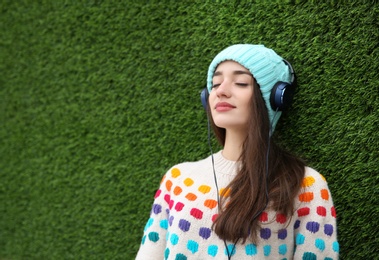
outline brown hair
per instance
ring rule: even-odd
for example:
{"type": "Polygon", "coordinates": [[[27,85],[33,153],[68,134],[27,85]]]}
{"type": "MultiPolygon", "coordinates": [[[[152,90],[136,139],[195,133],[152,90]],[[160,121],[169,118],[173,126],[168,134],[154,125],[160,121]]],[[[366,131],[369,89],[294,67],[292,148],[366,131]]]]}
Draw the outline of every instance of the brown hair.
{"type": "MultiPolygon", "coordinates": [[[[253,243],[257,242],[257,233],[260,229],[259,218],[261,213],[266,207],[269,199],[269,205],[273,210],[291,217],[294,210],[294,199],[300,188],[305,169],[305,162],[276,145],[273,141],[269,142],[270,128],[270,124],[267,109],[259,88],[257,84],[254,84],[252,98],[250,102],[250,118],[248,128],[248,133],[242,147],[242,152],[239,159],[240,167],[236,176],[224,190],[230,192],[228,199],[221,194],[221,202],[219,206],[219,214],[213,225],[214,232],[222,239],[235,242],[241,239],[245,242],[249,238],[253,243]],[[268,148],[269,152],[268,162],[266,164],[268,148]]],[[[224,146],[226,134],[226,130],[215,125],[211,116],[210,110],[208,108],[208,114],[215,134],[220,144],[224,146]]]]}

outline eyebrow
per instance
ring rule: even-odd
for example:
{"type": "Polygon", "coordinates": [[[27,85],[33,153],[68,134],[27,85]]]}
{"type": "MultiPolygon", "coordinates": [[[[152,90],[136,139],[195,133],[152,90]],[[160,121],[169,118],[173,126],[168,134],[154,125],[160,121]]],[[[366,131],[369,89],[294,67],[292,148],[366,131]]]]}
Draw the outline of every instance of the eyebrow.
{"type": "MultiPolygon", "coordinates": [[[[237,70],[232,72],[234,73],[232,74],[237,75],[241,75],[245,74],[253,77],[253,75],[249,72],[247,71],[237,70]]],[[[221,71],[216,71],[213,76],[219,76],[223,74],[221,71]]]]}

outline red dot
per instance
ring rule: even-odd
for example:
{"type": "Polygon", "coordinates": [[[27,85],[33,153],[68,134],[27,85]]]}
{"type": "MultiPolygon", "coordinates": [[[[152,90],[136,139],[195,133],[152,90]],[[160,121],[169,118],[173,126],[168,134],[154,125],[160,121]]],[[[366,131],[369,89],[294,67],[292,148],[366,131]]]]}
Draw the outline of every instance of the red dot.
{"type": "Polygon", "coordinates": [[[318,207],[317,208],[317,214],[324,217],[326,216],[326,208],[321,206],[320,206],[318,207]]]}
{"type": "Polygon", "coordinates": [[[181,211],[183,209],[184,205],[183,203],[179,202],[177,204],[176,202],[175,209],[177,211],[181,211]]]}
{"type": "Polygon", "coordinates": [[[161,191],[162,190],[158,189],[155,194],[154,198],[160,197],[159,196],[161,193],[161,191]]]}
{"type": "Polygon", "coordinates": [[[286,222],[286,216],[283,214],[277,214],[276,219],[277,222],[282,224],[286,222]]]}
{"type": "Polygon", "coordinates": [[[196,208],[192,208],[190,212],[190,216],[191,215],[197,219],[202,219],[203,215],[203,212],[200,210],[196,208]]]}
{"type": "Polygon", "coordinates": [[[260,221],[263,222],[269,221],[268,220],[268,216],[267,212],[263,212],[260,217],[260,221]]]}
{"type": "Polygon", "coordinates": [[[303,207],[305,208],[301,208],[296,212],[298,212],[298,216],[300,217],[308,215],[310,213],[310,209],[307,207],[303,207]]]}

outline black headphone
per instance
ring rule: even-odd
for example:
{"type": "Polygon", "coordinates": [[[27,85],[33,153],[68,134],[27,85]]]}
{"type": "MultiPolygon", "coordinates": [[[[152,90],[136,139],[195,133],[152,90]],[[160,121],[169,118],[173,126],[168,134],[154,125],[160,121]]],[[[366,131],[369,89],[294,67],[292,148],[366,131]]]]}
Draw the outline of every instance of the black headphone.
{"type": "MultiPolygon", "coordinates": [[[[291,105],[292,101],[297,84],[296,74],[292,66],[287,60],[283,59],[283,61],[288,67],[291,75],[291,79],[290,83],[279,81],[274,85],[271,91],[270,98],[270,102],[271,108],[275,111],[283,111],[291,105]]],[[[201,92],[200,97],[201,95],[201,102],[205,110],[207,106],[209,94],[206,86],[201,92]]]]}

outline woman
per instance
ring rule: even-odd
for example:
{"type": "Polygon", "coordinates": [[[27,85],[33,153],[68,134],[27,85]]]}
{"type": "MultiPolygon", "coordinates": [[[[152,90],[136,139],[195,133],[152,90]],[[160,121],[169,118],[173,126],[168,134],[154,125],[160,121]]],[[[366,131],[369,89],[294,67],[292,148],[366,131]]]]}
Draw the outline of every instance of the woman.
{"type": "Polygon", "coordinates": [[[142,260],[155,259],[333,259],[338,259],[339,245],[337,241],[336,216],[330,192],[325,179],[317,171],[305,166],[303,161],[280,148],[271,141],[271,137],[283,109],[290,100],[296,80],[292,67],[272,50],[260,45],[239,44],[228,47],[217,55],[209,66],[207,82],[207,114],[218,141],[222,144],[223,150],[216,153],[201,161],[182,163],[171,168],[163,178],[159,189],[156,194],[150,217],[146,225],[137,258],[142,260]]]}

